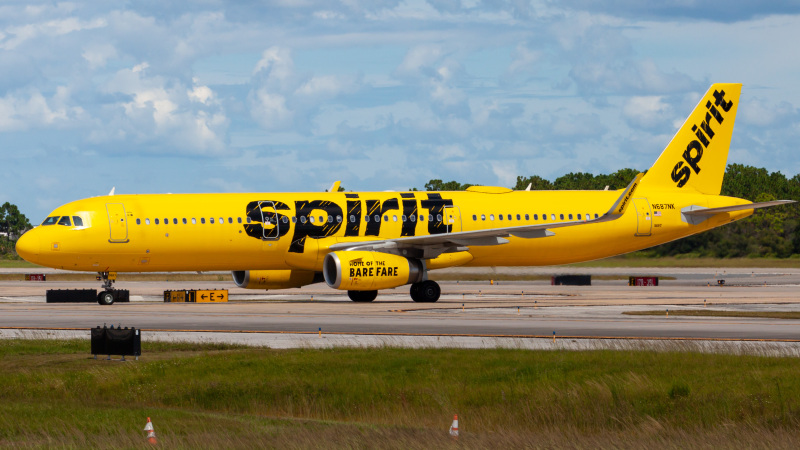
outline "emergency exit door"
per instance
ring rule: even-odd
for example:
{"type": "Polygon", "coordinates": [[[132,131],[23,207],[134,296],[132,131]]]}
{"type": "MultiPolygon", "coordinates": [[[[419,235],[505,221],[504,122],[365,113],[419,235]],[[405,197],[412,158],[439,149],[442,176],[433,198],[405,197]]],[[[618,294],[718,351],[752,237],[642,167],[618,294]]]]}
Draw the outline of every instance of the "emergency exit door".
{"type": "Polygon", "coordinates": [[[651,208],[649,202],[646,198],[634,198],[634,204],[637,214],[637,229],[636,236],[650,236],[652,231],[652,217],[651,208]]]}

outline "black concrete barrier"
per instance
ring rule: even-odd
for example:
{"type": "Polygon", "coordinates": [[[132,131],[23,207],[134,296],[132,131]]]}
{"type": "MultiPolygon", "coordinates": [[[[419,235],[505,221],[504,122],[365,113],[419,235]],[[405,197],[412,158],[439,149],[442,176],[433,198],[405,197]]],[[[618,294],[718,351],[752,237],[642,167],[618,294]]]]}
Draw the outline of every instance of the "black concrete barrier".
{"type": "Polygon", "coordinates": [[[72,290],[56,289],[46,290],[46,303],[92,303],[97,302],[97,291],[94,289],[78,289],[72,290]]]}
{"type": "Polygon", "coordinates": [[[557,275],[551,277],[551,285],[564,285],[583,286],[587,286],[591,285],[591,275],[557,275]]]}
{"type": "Polygon", "coordinates": [[[126,327],[122,328],[106,327],[105,324],[102,328],[98,327],[91,329],[91,352],[96,358],[98,354],[103,355],[108,355],[108,360],[113,355],[121,355],[123,361],[125,356],[135,356],[137,360],[141,353],[141,333],[139,329],[126,327]]]}

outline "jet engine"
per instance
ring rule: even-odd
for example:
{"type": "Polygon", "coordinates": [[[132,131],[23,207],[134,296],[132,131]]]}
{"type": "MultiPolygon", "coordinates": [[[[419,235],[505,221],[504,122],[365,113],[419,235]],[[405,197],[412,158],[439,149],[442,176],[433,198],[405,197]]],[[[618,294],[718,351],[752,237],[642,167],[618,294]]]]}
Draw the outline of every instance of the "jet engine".
{"type": "Polygon", "coordinates": [[[297,270],[249,270],[247,271],[233,271],[232,274],[234,282],[238,287],[249,289],[282,289],[295,288],[323,281],[320,272],[297,270]]]}
{"type": "Polygon", "coordinates": [[[341,290],[356,291],[368,291],[393,288],[404,285],[422,281],[425,273],[422,262],[396,255],[384,253],[364,251],[340,251],[330,253],[325,256],[323,263],[323,273],[325,281],[330,287],[341,290]]]}

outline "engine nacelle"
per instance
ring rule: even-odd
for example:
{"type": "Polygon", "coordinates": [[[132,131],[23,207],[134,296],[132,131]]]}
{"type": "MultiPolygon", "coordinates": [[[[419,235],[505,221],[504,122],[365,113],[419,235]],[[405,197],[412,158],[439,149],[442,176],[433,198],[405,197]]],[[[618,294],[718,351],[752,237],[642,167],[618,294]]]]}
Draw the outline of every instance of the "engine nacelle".
{"type": "Polygon", "coordinates": [[[368,291],[372,290],[389,289],[408,284],[422,281],[425,273],[423,266],[420,261],[385,253],[362,251],[342,251],[329,253],[323,261],[323,274],[326,282],[330,287],[341,290],[368,291]]]}
{"type": "Polygon", "coordinates": [[[233,271],[232,274],[234,282],[238,287],[249,289],[284,289],[300,287],[322,281],[320,274],[318,272],[298,270],[250,270],[246,271],[233,271]]]}

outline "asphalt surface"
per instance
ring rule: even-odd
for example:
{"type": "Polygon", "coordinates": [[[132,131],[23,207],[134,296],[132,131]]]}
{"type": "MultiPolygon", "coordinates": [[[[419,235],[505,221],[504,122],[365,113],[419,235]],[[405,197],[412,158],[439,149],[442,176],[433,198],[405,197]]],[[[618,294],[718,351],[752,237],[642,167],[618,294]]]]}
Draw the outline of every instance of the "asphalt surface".
{"type": "Polygon", "coordinates": [[[119,282],[117,287],[131,290],[131,303],[102,306],[95,304],[46,304],[44,298],[46,289],[95,288],[100,283],[0,281],[0,329],[85,329],[106,324],[130,326],[153,331],[216,333],[229,332],[260,334],[333,335],[488,337],[511,338],[551,338],[554,332],[558,338],[599,338],[800,341],[800,320],[748,318],[685,317],[673,315],[677,309],[703,309],[800,311],[800,269],[572,269],[531,268],[511,270],[526,274],[583,273],[599,277],[634,274],[676,278],[655,287],[630,287],[625,280],[595,280],[592,286],[550,286],[548,281],[484,282],[442,282],[443,297],[436,304],[418,304],[408,300],[407,287],[383,292],[374,303],[364,304],[350,303],[345,293],[329,289],[324,284],[284,291],[249,291],[237,288],[231,282],[119,282]],[[231,302],[216,304],[169,304],[162,301],[163,289],[212,288],[229,288],[231,302]],[[636,310],[664,311],[660,316],[632,316],[621,313],[636,310]],[[726,280],[725,287],[716,284],[723,276],[726,280]]]}

